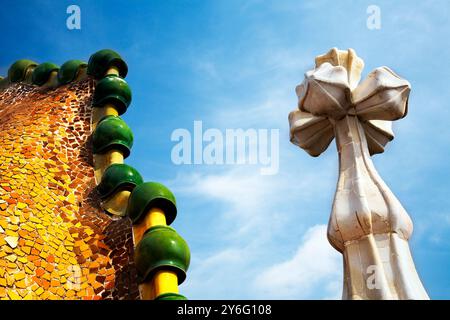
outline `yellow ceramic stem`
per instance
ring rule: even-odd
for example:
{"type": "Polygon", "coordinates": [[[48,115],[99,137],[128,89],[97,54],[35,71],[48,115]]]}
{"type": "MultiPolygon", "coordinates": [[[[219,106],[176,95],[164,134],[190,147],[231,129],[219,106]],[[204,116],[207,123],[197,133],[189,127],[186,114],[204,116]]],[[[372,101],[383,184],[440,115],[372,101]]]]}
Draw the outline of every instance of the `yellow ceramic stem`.
{"type": "Polygon", "coordinates": [[[108,69],[105,75],[115,75],[119,76],[119,71],[117,67],[113,66],[112,67],[108,69]]]}
{"type": "Polygon", "coordinates": [[[152,208],[154,209],[151,209],[148,215],[149,219],[149,227],[151,227],[159,225],[167,225],[166,218],[164,213],[161,209],[157,208],[152,208]]]}
{"type": "Polygon", "coordinates": [[[161,270],[156,273],[153,279],[154,296],[156,297],[162,294],[167,293],[179,293],[178,286],[178,282],[177,275],[175,272],[171,271],[161,270]]]}
{"type": "MultiPolygon", "coordinates": [[[[178,293],[178,279],[175,272],[166,270],[158,270],[152,279],[140,285],[141,298],[145,300],[153,299],[162,294],[167,293],[178,293]]],[[[140,224],[133,227],[133,231],[135,244],[139,243],[143,237],[144,234],[149,228],[160,225],[167,225],[166,218],[163,210],[156,208],[152,208],[145,216],[143,220],[140,224]]]]}
{"type": "Polygon", "coordinates": [[[108,158],[111,164],[114,163],[123,163],[123,156],[122,152],[115,150],[111,150],[111,151],[107,153],[108,158]]]}
{"type": "Polygon", "coordinates": [[[118,112],[114,105],[112,104],[106,104],[103,108],[104,111],[104,115],[107,116],[109,115],[118,116],[118,112]]]}
{"type": "Polygon", "coordinates": [[[161,209],[157,208],[153,208],[149,210],[149,211],[138,225],[133,226],[134,242],[136,246],[139,243],[143,237],[144,233],[150,228],[154,226],[161,225],[167,225],[165,215],[161,209]]]}
{"type": "Polygon", "coordinates": [[[92,128],[94,131],[99,121],[104,117],[110,115],[115,116],[119,116],[118,112],[116,108],[113,104],[108,103],[102,107],[97,107],[93,108],[92,119],[92,128]]]}
{"type": "Polygon", "coordinates": [[[28,68],[26,71],[24,79],[24,81],[22,82],[30,84],[32,83],[32,73],[33,75],[34,68],[28,68]]]}
{"type": "Polygon", "coordinates": [[[131,193],[129,190],[124,190],[116,192],[115,193],[104,201],[103,201],[102,205],[105,210],[111,214],[118,216],[125,216],[128,203],[129,197],[131,193]]]}
{"type": "Polygon", "coordinates": [[[124,158],[122,152],[113,149],[109,151],[104,154],[94,154],[93,159],[94,157],[94,172],[97,184],[100,183],[103,174],[106,169],[112,164],[118,163],[121,164],[124,162],[124,158]]]}
{"type": "Polygon", "coordinates": [[[86,77],[87,77],[87,67],[86,67],[79,69],[79,70],[74,80],[74,82],[82,79],[86,77]]]}
{"type": "Polygon", "coordinates": [[[58,76],[58,71],[52,71],[46,83],[44,84],[43,84],[42,88],[53,88],[58,86],[58,81],[57,74],[58,76]]]}
{"type": "MultiPolygon", "coordinates": [[[[95,129],[99,121],[105,116],[109,115],[118,116],[118,112],[114,105],[112,104],[105,104],[105,105],[101,107],[93,108],[92,119],[92,130],[96,130],[95,129]]],[[[119,71],[117,67],[113,66],[109,68],[105,74],[105,76],[110,75],[115,75],[119,76],[119,71]]]]}

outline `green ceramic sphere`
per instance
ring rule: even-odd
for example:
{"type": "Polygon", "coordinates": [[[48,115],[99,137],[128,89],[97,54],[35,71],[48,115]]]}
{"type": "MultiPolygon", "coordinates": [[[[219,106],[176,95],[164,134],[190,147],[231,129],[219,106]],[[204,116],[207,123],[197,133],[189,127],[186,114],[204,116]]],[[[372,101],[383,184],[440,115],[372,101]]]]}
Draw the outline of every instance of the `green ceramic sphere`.
{"type": "Polygon", "coordinates": [[[41,86],[47,82],[52,72],[60,70],[58,65],[48,62],[44,62],[46,63],[39,64],[34,70],[32,76],[32,83],[36,85],[41,86]]]}
{"type": "Polygon", "coordinates": [[[93,152],[96,154],[102,154],[107,152],[113,148],[122,152],[124,157],[125,158],[129,156],[133,142],[133,135],[131,129],[127,125],[120,117],[112,116],[105,116],[98,124],[92,136],[93,148],[93,152]]]}
{"type": "Polygon", "coordinates": [[[107,168],[103,174],[101,181],[97,188],[101,198],[104,199],[119,191],[127,190],[132,191],[135,187],[143,182],[142,177],[137,170],[130,166],[126,164],[112,164],[107,168]]]}
{"type": "Polygon", "coordinates": [[[156,297],[155,300],[163,301],[178,300],[186,300],[188,299],[184,296],[180,294],[174,293],[165,293],[156,297]]]}
{"type": "Polygon", "coordinates": [[[108,49],[104,49],[97,52],[92,55],[89,60],[87,73],[92,76],[96,79],[100,79],[104,77],[109,68],[113,67],[113,66],[118,68],[120,77],[125,78],[127,74],[128,70],[127,65],[120,55],[116,52],[112,50],[108,49]]]}
{"type": "Polygon", "coordinates": [[[118,111],[119,115],[125,113],[132,100],[132,95],[131,90],[129,86],[126,81],[119,77],[114,75],[108,75],[99,81],[96,85],[93,100],[93,107],[101,107],[108,103],[110,103],[114,105],[118,111]]]}
{"type": "Polygon", "coordinates": [[[177,214],[176,201],[175,197],[171,191],[168,188],[161,184],[156,182],[147,182],[139,185],[134,189],[130,196],[127,208],[127,214],[131,219],[134,224],[138,223],[143,216],[152,208],[158,208],[164,211],[166,219],[166,222],[169,226],[175,219],[177,214]]]}
{"type": "Polygon", "coordinates": [[[190,251],[186,242],[173,228],[166,226],[156,226],[149,229],[144,235],[142,239],[137,246],[135,252],[135,263],[139,276],[143,282],[151,278],[156,271],[161,270],[174,270],[177,274],[179,285],[186,279],[186,272],[190,263],[190,251]]]}
{"type": "Polygon", "coordinates": [[[19,60],[12,64],[8,71],[8,77],[10,82],[14,83],[19,82],[24,80],[27,72],[30,68],[36,68],[38,64],[35,62],[30,60],[22,59],[24,60],[19,60]]]}
{"type": "Polygon", "coordinates": [[[80,60],[69,60],[62,65],[58,73],[58,80],[60,84],[66,84],[71,82],[75,80],[80,72],[82,71],[80,70],[87,68],[87,63],[80,60]]]}

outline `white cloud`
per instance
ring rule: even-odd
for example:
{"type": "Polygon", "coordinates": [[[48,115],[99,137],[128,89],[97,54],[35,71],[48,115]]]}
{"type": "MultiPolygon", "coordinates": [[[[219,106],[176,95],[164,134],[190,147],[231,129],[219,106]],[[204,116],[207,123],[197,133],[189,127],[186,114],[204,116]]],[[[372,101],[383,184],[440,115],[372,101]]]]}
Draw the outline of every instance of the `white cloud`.
{"type": "Polygon", "coordinates": [[[195,173],[187,174],[179,174],[175,180],[168,182],[172,189],[178,196],[182,196],[198,202],[198,207],[203,207],[209,203],[219,204],[219,211],[214,216],[215,224],[224,228],[233,225],[233,232],[226,232],[226,238],[245,241],[245,237],[253,236],[252,241],[258,242],[270,240],[277,232],[281,232],[282,227],[293,220],[298,221],[303,216],[312,214],[308,211],[308,205],[325,200],[327,196],[327,191],[331,192],[334,187],[334,179],[332,170],[324,170],[320,171],[313,167],[311,171],[303,170],[299,173],[303,165],[295,162],[291,169],[287,168],[275,175],[261,175],[258,167],[246,166],[234,166],[219,170],[214,173],[205,173],[206,169],[202,170],[196,169],[195,173]],[[292,211],[293,206],[299,208],[292,211]],[[294,167],[301,168],[294,171],[294,167]]]}
{"type": "MultiPolygon", "coordinates": [[[[322,201],[324,186],[334,180],[331,176],[314,170],[310,173],[303,172],[300,179],[294,174],[281,174],[274,176],[261,176],[258,170],[251,170],[247,167],[234,167],[212,174],[200,174],[197,169],[195,174],[180,174],[176,180],[169,183],[177,195],[197,203],[193,209],[207,207],[210,202],[217,208],[211,217],[213,228],[219,228],[222,232],[215,230],[202,230],[201,233],[210,232],[214,235],[214,242],[202,250],[193,251],[192,264],[189,274],[189,280],[182,289],[190,298],[225,299],[269,299],[282,298],[279,293],[283,291],[288,299],[313,298],[338,298],[340,294],[340,269],[339,256],[326,241],[326,231],[324,226],[316,226],[306,231],[299,249],[302,256],[294,258],[295,262],[307,261],[304,267],[309,273],[318,273],[314,276],[306,275],[307,278],[295,292],[286,278],[268,280],[265,287],[258,285],[258,281],[266,282],[260,275],[269,272],[265,267],[283,259],[285,252],[296,248],[300,238],[299,234],[288,230],[304,230],[303,217],[311,216],[314,212],[309,209],[308,204],[322,201]],[[325,264],[321,269],[306,260],[317,259],[325,264]],[[280,238],[285,238],[286,242],[280,242],[280,238]],[[334,270],[335,278],[330,270],[334,270]],[[206,298],[204,292],[209,292],[206,298]]],[[[283,273],[296,275],[298,267],[294,263],[287,264],[283,273]]],[[[201,221],[196,222],[201,225],[201,221]]]]}
{"type": "MultiPolygon", "coordinates": [[[[279,176],[266,176],[260,175],[259,170],[255,168],[241,167],[232,167],[232,169],[213,174],[201,174],[197,173],[188,175],[180,175],[173,183],[175,192],[181,194],[187,194],[205,202],[210,201],[221,203],[221,213],[215,217],[219,220],[217,224],[221,224],[220,219],[224,224],[232,223],[235,227],[232,233],[226,233],[230,237],[240,238],[251,233],[257,233],[259,230],[268,228],[266,225],[268,220],[273,222],[272,229],[278,224],[284,222],[283,216],[275,210],[281,199],[277,193],[280,192],[286,192],[291,185],[292,181],[285,180],[279,176]]],[[[284,197],[284,200],[294,201],[294,193],[284,197]]],[[[269,237],[269,233],[265,233],[265,237],[269,237]]]]}
{"type": "Polygon", "coordinates": [[[330,246],[326,239],[326,225],[317,225],[308,229],[294,256],[288,260],[263,269],[258,262],[261,258],[266,247],[263,243],[258,246],[252,245],[245,245],[241,247],[227,248],[212,255],[203,257],[197,256],[189,274],[189,280],[182,288],[183,292],[192,299],[340,299],[342,292],[342,256],[330,246]]]}
{"type": "Polygon", "coordinates": [[[203,257],[199,256],[193,256],[193,261],[197,262],[191,266],[191,270],[188,275],[189,281],[184,285],[182,289],[190,299],[254,299],[254,290],[248,285],[252,283],[252,277],[255,271],[255,251],[245,248],[227,248],[210,256],[203,257]]]}
{"type": "Polygon", "coordinates": [[[256,285],[259,290],[263,291],[266,296],[283,299],[307,299],[313,297],[318,291],[322,293],[322,298],[331,299],[338,299],[342,291],[342,256],[331,247],[326,238],[326,233],[327,227],[324,225],[317,225],[310,228],[306,233],[301,244],[293,257],[288,260],[272,266],[265,270],[256,279],[256,285]]]}

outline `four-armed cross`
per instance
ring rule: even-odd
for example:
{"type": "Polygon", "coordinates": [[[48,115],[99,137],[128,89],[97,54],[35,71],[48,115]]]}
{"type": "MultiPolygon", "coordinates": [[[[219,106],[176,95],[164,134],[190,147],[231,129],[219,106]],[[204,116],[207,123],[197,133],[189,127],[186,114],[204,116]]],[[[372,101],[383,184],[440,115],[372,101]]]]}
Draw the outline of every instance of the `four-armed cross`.
{"type": "Polygon", "coordinates": [[[409,82],[401,78],[387,67],[380,67],[371,72],[366,79],[359,83],[364,63],[352,49],[343,51],[333,48],[327,54],[316,57],[316,68],[306,73],[304,82],[296,88],[299,101],[297,110],[290,113],[289,117],[291,142],[306,150],[311,156],[317,156],[324,152],[335,136],[339,158],[339,178],[328,227],[328,238],[333,247],[342,253],[344,258],[344,299],[429,299],[417,274],[408,244],[413,228],[412,221],[403,207],[376,171],[371,159],[371,154],[382,153],[386,144],[393,139],[391,121],[406,117],[410,87],[409,82]]]}

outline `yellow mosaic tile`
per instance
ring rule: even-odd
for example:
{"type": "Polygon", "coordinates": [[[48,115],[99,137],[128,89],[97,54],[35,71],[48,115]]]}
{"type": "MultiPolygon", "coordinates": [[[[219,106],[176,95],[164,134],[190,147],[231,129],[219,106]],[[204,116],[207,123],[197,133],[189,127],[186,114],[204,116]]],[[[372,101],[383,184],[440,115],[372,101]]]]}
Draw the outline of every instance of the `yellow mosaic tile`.
{"type": "Polygon", "coordinates": [[[101,299],[121,298],[134,299],[138,297],[137,282],[130,266],[132,245],[131,223],[114,221],[102,210],[95,186],[94,172],[92,166],[92,152],[88,143],[91,132],[91,101],[94,85],[93,80],[88,79],[47,91],[29,85],[15,84],[0,92],[0,152],[0,299],[101,299]],[[130,273],[131,277],[120,277],[123,272],[130,273]]]}

